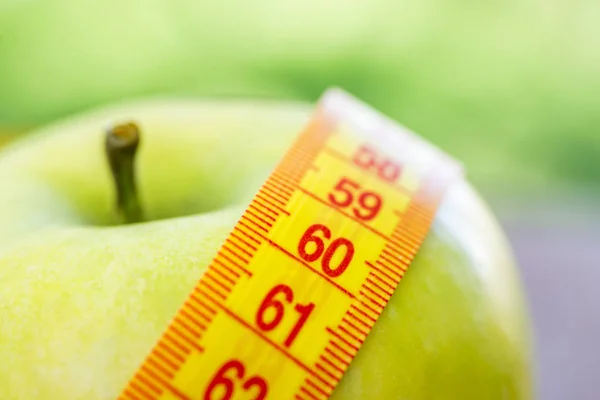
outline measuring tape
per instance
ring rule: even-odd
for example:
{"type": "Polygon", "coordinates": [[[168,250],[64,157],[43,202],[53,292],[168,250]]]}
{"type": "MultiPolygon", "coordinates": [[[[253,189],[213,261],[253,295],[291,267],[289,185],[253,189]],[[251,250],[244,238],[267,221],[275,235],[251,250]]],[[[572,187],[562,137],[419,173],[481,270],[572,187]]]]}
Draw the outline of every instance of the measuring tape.
{"type": "Polygon", "coordinates": [[[228,400],[232,399],[273,400],[289,399],[308,400],[329,398],[400,282],[428,231],[438,205],[448,185],[461,174],[456,161],[339,89],[331,89],[323,96],[310,122],[260,189],[167,329],[118,399],[228,400]]]}

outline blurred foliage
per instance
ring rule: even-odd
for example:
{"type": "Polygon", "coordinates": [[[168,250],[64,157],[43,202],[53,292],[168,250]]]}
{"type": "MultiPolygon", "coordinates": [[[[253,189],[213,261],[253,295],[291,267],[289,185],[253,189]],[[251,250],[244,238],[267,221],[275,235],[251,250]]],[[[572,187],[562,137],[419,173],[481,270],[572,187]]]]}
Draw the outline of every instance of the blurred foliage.
{"type": "Polygon", "coordinates": [[[471,179],[481,187],[519,191],[539,191],[571,185],[600,188],[600,2],[596,0],[492,0],[484,2],[472,0],[306,0],[297,2],[278,0],[233,1],[161,0],[30,0],[4,0],[0,5],[0,124],[9,127],[32,126],[103,103],[131,97],[165,94],[216,96],[260,96],[315,101],[328,86],[340,86],[429,139],[464,162],[471,179]]]}

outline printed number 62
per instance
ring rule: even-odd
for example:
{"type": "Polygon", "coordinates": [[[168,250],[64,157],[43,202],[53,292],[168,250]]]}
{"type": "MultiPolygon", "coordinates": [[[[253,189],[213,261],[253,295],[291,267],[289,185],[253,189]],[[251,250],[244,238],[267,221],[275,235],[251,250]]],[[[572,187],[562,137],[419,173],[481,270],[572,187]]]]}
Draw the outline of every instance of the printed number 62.
{"type": "MultiPolygon", "coordinates": [[[[238,360],[233,359],[225,363],[217,372],[209,384],[204,394],[203,400],[231,400],[235,390],[234,381],[240,381],[244,379],[245,371],[244,365],[238,360]],[[225,375],[230,372],[230,376],[225,375]]],[[[258,394],[251,400],[264,400],[268,392],[268,386],[266,381],[261,376],[252,376],[243,382],[242,388],[247,392],[254,387],[258,388],[258,394]]]]}

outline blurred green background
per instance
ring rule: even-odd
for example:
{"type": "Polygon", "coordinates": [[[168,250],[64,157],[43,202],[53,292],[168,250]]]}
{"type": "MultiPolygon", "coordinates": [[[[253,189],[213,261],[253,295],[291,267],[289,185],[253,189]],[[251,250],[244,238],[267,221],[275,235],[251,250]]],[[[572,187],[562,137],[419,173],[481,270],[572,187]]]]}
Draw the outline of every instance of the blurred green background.
{"type": "Polygon", "coordinates": [[[470,180],[484,193],[505,228],[520,263],[534,318],[538,356],[541,400],[599,399],[600,319],[597,283],[600,279],[600,15],[600,0],[251,0],[0,0],[0,143],[31,128],[98,105],[136,97],[171,95],[216,97],[249,96],[315,101],[327,87],[338,85],[427,138],[463,162],[470,180]]]}
{"type": "Polygon", "coordinates": [[[594,191],[600,188],[600,41],[600,2],[596,0],[490,0],[485,2],[472,0],[303,0],[208,1],[188,0],[31,0],[0,0],[0,131],[22,130],[93,106],[125,98],[165,94],[213,96],[260,96],[315,101],[328,86],[340,86],[431,140],[464,162],[471,180],[487,192],[543,193],[576,187],[594,191]]]}

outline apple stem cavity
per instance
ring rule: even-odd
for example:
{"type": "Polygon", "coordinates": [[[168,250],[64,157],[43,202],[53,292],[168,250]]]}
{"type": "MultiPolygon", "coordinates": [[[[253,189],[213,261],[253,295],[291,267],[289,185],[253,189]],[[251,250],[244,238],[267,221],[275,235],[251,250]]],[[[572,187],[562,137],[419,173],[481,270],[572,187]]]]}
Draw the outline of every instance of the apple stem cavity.
{"type": "Polygon", "coordinates": [[[129,122],[128,123],[120,124],[113,126],[106,131],[105,144],[106,155],[108,160],[114,181],[116,194],[116,206],[119,217],[121,223],[128,224],[142,221],[142,210],[136,188],[135,163],[135,158],[140,139],[140,129],[135,123],[129,122]]]}

